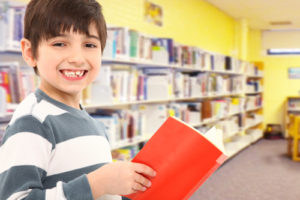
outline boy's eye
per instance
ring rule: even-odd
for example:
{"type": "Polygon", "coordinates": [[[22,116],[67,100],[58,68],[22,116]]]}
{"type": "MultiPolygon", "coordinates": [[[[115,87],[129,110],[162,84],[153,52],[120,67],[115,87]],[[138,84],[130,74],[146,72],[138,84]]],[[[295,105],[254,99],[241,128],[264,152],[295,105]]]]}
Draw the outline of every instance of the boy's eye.
{"type": "Polygon", "coordinates": [[[91,48],[96,48],[97,46],[93,44],[89,43],[85,44],[86,47],[91,48]]]}
{"type": "Polygon", "coordinates": [[[53,46],[61,47],[65,46],[65,44],[60,42],[56,42],[58,43],[54,43],[53,46]]]}

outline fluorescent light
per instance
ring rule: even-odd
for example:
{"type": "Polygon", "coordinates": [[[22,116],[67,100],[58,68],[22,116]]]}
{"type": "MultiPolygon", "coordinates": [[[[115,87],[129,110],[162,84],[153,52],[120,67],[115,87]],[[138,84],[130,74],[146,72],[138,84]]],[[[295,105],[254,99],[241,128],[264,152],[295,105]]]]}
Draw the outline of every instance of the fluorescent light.
{"type": "Polygon", "coordinates": [[[272,55],[278,55],[293,54],[300,54],[300,48],[281,48],[279,49],[269,49],[267,50],[267,54],[272,55]]]}

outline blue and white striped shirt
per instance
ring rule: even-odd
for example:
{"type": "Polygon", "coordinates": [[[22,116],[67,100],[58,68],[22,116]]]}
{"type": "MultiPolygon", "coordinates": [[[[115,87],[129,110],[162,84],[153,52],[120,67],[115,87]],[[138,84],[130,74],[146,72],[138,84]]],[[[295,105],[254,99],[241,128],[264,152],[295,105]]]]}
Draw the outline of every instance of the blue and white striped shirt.
{"type": "MultiPolygon", "coordinates": [[[[88,200],[93,199],[90,187],[87,179],[86,174],[100,167],[104,164],[112,161],[110,148],[103,124],[95,120],[84,110],[79,110],[68,106],[51,98],[39,89],[34,93],[30,94],[17,108],[6,130],[0,149],[0,199],[7,199],[14,200],[18,199],[53,200],[53,199],[88,200]]],[[[105,199],[120,199],[120,197],[107,196],[105,199]]]]}

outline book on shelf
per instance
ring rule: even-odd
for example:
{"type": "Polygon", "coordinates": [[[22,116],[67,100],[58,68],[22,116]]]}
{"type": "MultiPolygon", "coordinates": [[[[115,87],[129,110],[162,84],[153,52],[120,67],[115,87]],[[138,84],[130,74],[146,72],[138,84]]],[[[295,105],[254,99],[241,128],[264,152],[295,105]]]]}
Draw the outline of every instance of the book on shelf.
{"type": "Polygon", "coordinates": [[[39,79],[37,76],[36,77],[32,68],[27,66],[19,66],[19,62],[0,62],[0,86],[4,87],[6,91],[7,95],[7,102],[10,103],[17,103],[21,102],[24,98],[26,96],[34,91],[38,85],[39,79]]]}
{"type": "Polygon", "coordinates": [[[142,129],[144,117],[143,119],[142,114],[139,110],[108,110],[110,109],[100,110],[100,109],[91,114],[94,119],[98,121],[102,122],[106,130],[108,138],[110,144],[113,149],[117,147],[124,146],[128,145],[134,140],[142,139],[142,129]]]}
{"type": "Polygon", "coordinates": [[[152,58],[154,62],[166,64],[174,64],[174,48],[173,39],[169,38],[152,38],[152,58]]]}
{"type": "Polygon", "coordinates": [[[139,192],[126,196],[133,200],[146,199],[168,199],[177,200],[188,199],[213,172],[225,161],[227,157],[224,150],[222,134],[214,128],[204,134],[201,133],[187,124],[173,117],[169,117],[150,139],[141,150],[133,159],[132,162],[141,163],[148,165],[158,173],[155,178],[147,177],[152,180],[152,185],[144,192],[139,192]]]}
{"type": "Polygon", "coordinates": [[[0,69],[0,88],[1,86],[4,90],[6,96],[5,100],[6,98],[6,102],[11,102],[11,94],[9,82],[9,73],[6,69],[5,71],[0,69]]]}
{"type": "Polygon", "coordinates": [[[174,98],[173,93],[173,81],[174,77],[173,75],[173,71],[167,68],[147,68],[143,70],[146,80],[144,83],[145,90],[144,95],[144,99],[148,100],[167,99],[174,98]]]}
{"type": "Polygon", "coordinates": [[[139,145],[131,145],[133,146],[129,146],[121,148],[116,149],[112,151],[112,155],[113,161],[131,161],[133,157],[137,154],[140,148],[139,149],[139,145]]]}
{"type": "Polygon", "coordinates": [[[161,125],[167,118],[168,116],[167,105],[163,104],[148,104],[146,105],[139,105],[138,108],[141,114],[141,117],[143,122],[142,129],[142,133],[146,136],[152,135],[161,125]]]}
{"type": "Polygon", "coordinates": [[[89,87],[90,87],[90,98],[86,93],[85,102],[88,102],[92,104],[112,104],[113,102],[113,93],[111,85],[111,66],[102,66],[100,69],[100,71],[97,77],[92,83],[89,87]]]}
{"type": "Polygon", "coordinates": [[[103,57],[107,58],[128,60],[129,59],[148,60],[152,60],[152,41],[151,37],[129,28],[124,27],[120,27],[108,26],[107,31],[107,41],[106,46],[103,53],[103,57]]]}
{"type": "Polygon", "coordinates": [[[201,106],[202,112],[201,110],[202,116],[202,120],[204,120],[209,119],[213,117],[212,108],[213,110],[211,100],[205,100],[203,101],[202,102],[202,108],[201,106]]]}
{"type": "Polygon", "coordinates": [[[3,116],[5,116],[7,108],[6,101],[7,96],[4,87],[1,86],[1,73],[0,75],[0,117],[3,116]]]}
{"type": "Polygon", "coordinates": [[[199,124],[201,121],[201,106],[202,106],[201,102],[179,102],[177,103],[170,103],[168,107],[168,110],[169,116],[175,117],[187,123],[192,124],[199,124]]]}
{"type": "Polygon", "coordinates": [[[28,83],[30,82],[31,83],[34,75],[21,70],[18,62],[0,62],[0,86],[1,86],[6,90],[7,98],[7,102],[10,103],[19,103],[25,96],[28,92],[32,91],[32,88],[25,88],[25,86],[33,87],[35,87],[28,83]]]}
{"type": "Polygon", "coordinates": [[[25,6],[20,3],[7,1],[1,1],[0,4],[0,37],[0,50],[6,50],[13,51],[20,50],[20,42],[18,42],[22,39],[23,35],[23,20],[25,12],[25,6]]]}

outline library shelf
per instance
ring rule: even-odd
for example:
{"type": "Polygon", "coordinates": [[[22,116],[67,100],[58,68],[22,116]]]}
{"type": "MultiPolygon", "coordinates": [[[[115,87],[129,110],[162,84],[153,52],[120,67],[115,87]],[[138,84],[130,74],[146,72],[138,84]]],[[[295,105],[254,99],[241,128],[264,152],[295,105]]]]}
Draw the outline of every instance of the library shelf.
{"type": "Polygon", "coordinates": [[[235,115],[241,114],[244,112],[233,112],[235,113],[230,113],[224,116],[220,116],[214,117],[208,119],[204,119],[204,120],[198,123],[192,124],[190,124],[192,125],[190,126],[197,127],[205,125],[210,124],[226,119],[231,117],[235,115]]]}
{"type": "Polygon", "coordinates": [[[258,120],[252,123],[247,125],[243,128],[241,129],[244,131],[256,126],[257,126],[263,123],[263,122],[262,118],[261,120],[258,120]]]}
{"type": "Polygon", "coordinates": [[[288,108],[288,110],[286,111],[291,112],[300,112],[300,108],[288,108]]]}
{"type": "Polygon", "coordinates": [[[125,141],[122,141],[112,145],[111,148],[111,150],[114,150],[130,146],[136,145],[140,143],[148,141],[150,138],[150,136],[146,137],[144,137],[132,138],[125,141]]]}
{"type": "Polygon", "coordinates": [[[263,106],[256,106],[258,107],[249,108],[244,111],[246,112],[250,112],[255,111],[261,109],[263,109],[263,106]]]}
{"type": "Polygon", "coordinates": [[[0,116],[0,123],[6,123],[10,121],[12,117],[14,110],[17,108],[18,104],[12,103],[8,103],[7,105],[6,103],[6,107],[8,111],[9,112],[3,113],[1,113],[0,116]]]}
{"type": "Polygon", "coordinates": [[[1,114],[0,117],[0,123],[5,123],[9,122],[12,116],[12,113],[4,113],[6,114],[1,114]]]}
{"type": "MultiPolygon", "coordinates": [[[[255,92],[245,92],[241,91],[239,92],[225,93],[207,92],[207,95],[200,96],[184,97],[179,98],[157,99],[144,100],[125,102],[110,103],[100,104],[85,104],[84,107],[89,111],[94,111],[98,109],[107,109],[105,108],[114,109],[124,107],[131,108],[129,107],[134,105],[153,104],[167,104],[175,102],[197,102],[207,99],[216,100],[220,99],[231,98],[247,98],[248,95],[252,96],[255,95],[262,95],[263,90],[255,92]]],[[[103,58],[102,63],[105,65],[129,65],[129,67],[138,68],[164,68],[173,69],[180,72],[186,73],[198,73],[196,72],[214,74],[224,76],[228,76],[232,77],[237,76],[244,76],[245,80],[250,79],[263,79],[263,75],[251,75],[239,72],[228,71],[222,70],[214,70],[200,69],[194,66],[181,66],[169,64],[161,64],[147,61],[135,60],[113,59],[103,58]]],[[[238,112],[230,113],[224,116],[213,117],[199,122],[191,124],[194,128],[205,126],[213,125],[223,120],[229,119],[231,117],[237,115],[244,115],[251,112],[255,112],[263,110],[263,106],[261,105],[245,109],[238,112]]],[[[262,121],[258,121],[253,124],[241,127],[237,130],[233,130],[224,140],[224,144],[232,142],[230,140],[241,133],[256,127],[262,124],[262,121]]],[[[144,138],[133,138],[129,141],[122,142],[112,148],[115,149],[137,144],[141,142],[146,142],[149,138],[142,137],[144,138]]],[[[235,150],[234,155],[242,149],[252,143],[245,144],[245,141],[242,146],[243,147],[239,146],[238,150],[235,150]]],[[[249,137],[247,135],[239,137],[249,137]]],[[[258,136],[257,139],[261,138],[261,135],[258,136]]],[[[253,139],[250,141],[254,141],[253,139]]]]}
{"type": "Polygon", "coordinates": [[[285,108],[284,115],[284,119],[283,123],[285,135],[286,138],[288,135],[288,126],[290,122],[289,121],[289,115],[291,114],[296,115],[300,115],[300,96],[290,96],[286,98],[285,103],[284,110],[285,108]]]}
{"type": "Polygon", "coordinates": [[[226,94],[212,94],[204,96],[185,97],[179,98],[162,99],[144,100],[133,101],[123,102],[106,103],[102,104],[83,104],[83,106],[86,110],[90,111],[93,109],[108,108],[117,107],[121,107],[139,104],[149,104],[166,103],[171,102],[190,101],[194,101],[204,99],[212,99],[225,97],[238,96],[243,95],[240,93],[228,93],[226,94]]]}
{"type": "Polygon", "coordinates": [[[16,55],[21,56],[22,53],[20,49],[16,49],[12,48],[10,49],[5,49],[1,50],[0,48],[0,54],[4,55],[7,54],[12,54],[16,55]]]}
{"type": "Polygon", "coordinates": [[[244,94],[249,95],[260,94],[264,92],[262,91],[254,91],[252,92],[247,92],[244,94]]]}
{"type": "Polygon", "coordinates": [[[203,68],[200,68],[193,65],[184,65],[182,66],[174,64],[158,63],[151,61],[147,60],[131,59],[110,58],[109,58],[102,57],[102,63],[103,65],[107,65],[111,64],[114,65],[118,64],[123,65],[132,65],[133,67],[142,68],[168,68],[186,72],[203,72],[220,74],[229,75],[243,75],[243,73],[241,72],[235,72],[231,70],[211,70],[203,68]]]}
{"type": "Polygon", "coordinates": [[[246,75],[247,78],[252,79],[261,79],[264,77],[261,75],[246,75]]]}

